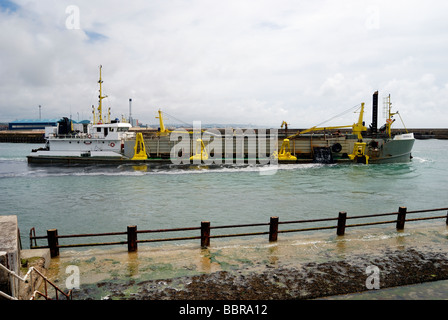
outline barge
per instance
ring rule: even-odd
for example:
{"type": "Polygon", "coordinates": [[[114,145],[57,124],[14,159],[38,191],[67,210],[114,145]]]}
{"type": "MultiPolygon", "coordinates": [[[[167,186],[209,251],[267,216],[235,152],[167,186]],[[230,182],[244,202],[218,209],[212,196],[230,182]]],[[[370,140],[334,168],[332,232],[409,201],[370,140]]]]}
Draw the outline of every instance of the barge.
{"type": "Polygon", "coordinates": [[[66,118],[60,120],[57,127],[46,128],[45,147],[33,150],[27,157],[29,164],[84,164],[89,165],[108,164],[112,165],[133,164],[166,165],[229,165],[242,164],[257,165],[318,162],[323,163],[361,163],[366,164],[379,163],[407,162],[412,159],[411,151],[415,140],[413,133],[392,134],[391,127],[398,112],[392,112],[389,94],[385,102],[386,123],[378,129],[378,92],[373,93],[372,114],[372,123],[368,129],[364,121],[364,102],[357,106],[358,120],[351,125],[327,127],[316,126],[308,129],[291,133],[287,129],[287,125],[284,121],[281,127],[285,126],[285,130],[275,128],[269,129],[249,129],[219,128],[203,130],[200,126],[170,130],[164,126],[163,113],[160,109],[157,116],[160,126],[157,131],[143,133],[131,131],[132,125],[123,120],[117,119],[110,121],[110,112],[107,120],[102,117],[102,100],[107,97],[102,95],[101,65],[100,68],[98,113],[93,106],[93,122],[75,131],[70,120],[66,118]]]}

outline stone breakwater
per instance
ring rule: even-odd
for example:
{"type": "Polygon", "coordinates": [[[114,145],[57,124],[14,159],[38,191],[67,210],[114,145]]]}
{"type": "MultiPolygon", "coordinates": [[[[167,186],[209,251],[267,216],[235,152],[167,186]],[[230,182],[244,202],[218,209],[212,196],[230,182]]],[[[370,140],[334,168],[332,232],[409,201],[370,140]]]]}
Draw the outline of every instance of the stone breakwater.
{"type": "Polygon", "coordinates": [[[4,131],[0,131],[0,142],[9,143],[45,143],[44,132],[44,130],[32,131],[12,131],[6,130],[4,131]]]}

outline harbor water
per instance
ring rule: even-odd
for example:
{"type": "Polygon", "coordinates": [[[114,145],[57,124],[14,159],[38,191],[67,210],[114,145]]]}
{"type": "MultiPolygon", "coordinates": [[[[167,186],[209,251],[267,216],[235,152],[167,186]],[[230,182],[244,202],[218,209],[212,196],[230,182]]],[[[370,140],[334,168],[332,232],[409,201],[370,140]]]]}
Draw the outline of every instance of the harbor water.
{"type": "MultiPolygon", "coordinates": [[[[199,227],[201,221],[210,221],[212,226],[267,222],[271,216],[278,216],[280,221],[337,217],[339,211],[346,211],[349,216],[394,212],[401,206],[415,210],[447,207],[448,173],[448,140],[416,140],[412,154],[413,158],[409,163],[375,165],[321,164],[297,164],[281,165],[274,169],[251,166],[226,167],[154,168],[146,166],[85,167],[81,166],[36,166],[27,164],[26,154],[41,145],[0,143],[0,215],[17,215],[23,247],[27,249],[30,228],[35,227],[37,235],[45,235],[47,229],[57,228],[59,235],[126,231],[126,226],[137,225],[139,230],[191,227],[199,227]]],[[[110,275],[96,271],[107,263],[111,265],[110,270],[125,277],[143,276],[137,270],[156,270],[160,278],[220,270],[236,266],[253,268],[256,260],[262,265],[270,259],[278,260],[278,254],[286,264],[293,264],[299,256],[301,261],[321,261],[332,252],[341,252],[341,241],[335,238],[334,231],[320,231],[301,235],[279,235],[279,240],[288,239],[289,246],[273,248],[266,238],[262,243],[255,238],[235,239],[212,239],[213,244],[219,243],[204,260],[205,252],[199,252],[199,239],[192,242],[149,244],[150,250],[139,247],[139,267],[131,267],[137,260],[136,255],[127,255],[125,247],[99,248],[62,249],[60,258],[55,261],[57,271],[52,270],[54,278],[63,277],[66,265],[85,261],[83,269],[96,268],[90,279],[86,276],[83,281],[93,283],[99,279],[103,280],[110,275]],[[141,264],[142,259],[155,264],[150,266],[141,264]],[[126,271],[118,271],[119,266],[127,267],[126,271]],[[267,257],[276,251],[275,258],[267,257]]],[[[436,223],[437,232],[417,230],[403,234],[397,233],[392,225],[377,226],[371,229],[353,229],[343,245],[343,253],[362,253],[377,248],[376,240],[386,239],[394,246],[402,244],[404,238],[410,245],[415,240],[421,245],[439,243],[447,238],[445,222],[436,223]]],[[[126,241],[126,235],[109,237],[106,241],[126,241]]],[[[75,238],[75,243],[88,242],[75,238]]],[[[69,239],[64,239],[64,244],[70,243],[69,239]]],[[[447,290],[441,289],[443,296],[447,290]]]]}
{"type": "Polygon", "coordinates": [[[33,166],[27,164],[26,155],[40,145],[0,143],[0,206],[2,215],[17,215],[23,241],[27,239],[30,228],[35,227],[38,234],[44,234],[47,229],[57,228],[60,234],[71,234],[125,231],[128,225],[137,225],[140,230],[199,226],[201,221],[209,221],[214,225],[269,222],[269,216],[278,216],[280,221],[337,217],[338,211],[346,211],[349,216],[397,211],[399,206],[405,206],[410,210],[446,207],[448,184],[448,140],[416,140],[412,154],[413,158],[410,163],[374,165],[346,165],[298,164],[280,165],[277,170],[267,170],[249,166],[215,168],[197,167],[179,169],[173,168],[166,169],[135,166],[101,167],[33,166]]]}

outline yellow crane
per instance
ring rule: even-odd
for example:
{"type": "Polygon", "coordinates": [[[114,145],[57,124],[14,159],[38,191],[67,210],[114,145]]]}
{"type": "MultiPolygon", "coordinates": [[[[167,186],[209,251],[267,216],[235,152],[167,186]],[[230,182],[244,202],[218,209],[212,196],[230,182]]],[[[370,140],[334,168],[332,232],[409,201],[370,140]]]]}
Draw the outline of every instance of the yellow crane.
{"type": "Polygon", "coordinates": [[[319,127],[315,126],[311,128],[301,131],[287,137],[289,139],[291,139],[299,135],[307,133],[314,131],[331,130],[333,129],[350,128],[351,126],[353,134],[357,134],[358,138],[358,140],[362,140],[362,132],[366,131],[368,129],[364,126],[363,121],[364,107],[364,103],[361,103],[361,107],[359,116],[357,122],[351,125],[337,126],[319,127]]]}
{"type": "Polygon", "coordinates": [[[202,139],[197,139],[196,144],[196,146],[195,155],[191,156],[190,159],[191,160],[207,160],[208,158],[208,154],[206,148],[202,139]]]}
{"type": "Polygon", "coordinates": [[[149,157],[147,157],[146,149],[142,133],[138,132],[136,136],[136,140],[134,148],[134,155],[132,159],[133,160],[145,160],[149,157]]]}
{"type": "Polygon", "coordinates": [[[320,127],[315,126],[311,128],[301,131],[296,132],[295,134],[291,135],[284,139],[278,155],[278,160],[289,160],[287,155],[291,153],[286,150],[290,150],[290,144],[289,140],[303,134],[315,131],[329,130],[336,129],[348,128],[352,127],[352,133],[357,135],[359,141],[355,143],[352,154],[348,155],[351,160],[362,161],[368,163],[368,157],[365,153],[366,143],[362,141],[362,132],[368,131],[363,122],[364,108],[365,103],[361,103],[360,113],[357,121],[351,125],[320,127]]]}
{"type": "Polygon", "coordinates": [[[158,116],[154,118],[158,118],[159,120],[159,130],[157,134],[160,135],[165,135],[169,134],[170,130],[166,129],[164,123],[162,112],[159,108],[158,112],[158,116]]]}

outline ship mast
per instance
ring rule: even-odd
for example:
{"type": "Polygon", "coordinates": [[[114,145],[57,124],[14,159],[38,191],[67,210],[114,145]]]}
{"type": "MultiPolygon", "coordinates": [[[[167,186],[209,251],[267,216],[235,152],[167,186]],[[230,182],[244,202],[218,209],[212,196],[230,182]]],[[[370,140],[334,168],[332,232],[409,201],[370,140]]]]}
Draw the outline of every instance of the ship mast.
{"type": "Polygon", "coordinates": [[[101,74],[102,66],[101,64],[99,67],[100,72],[99,81],[98,80],[99,86],[99,98],[98,115],[98,122],[99,124],[103,123],[102,114],[102,100],[107,97],[107,95],[105,96],[102,95],[102,83],[103,83],[101,74]]]}
{"type": "Polygon", "coordinates": [[[396,120],[392,119],[393,115],[397,114],[398,112],[395,113],[391,112],[392,106],[391,100],[390,98],[390,94],[385,98],[384,99],[384,104],[386,120],[386,131],[388,136],[391,137],[391,129],[392,123],[396,120]]]}

